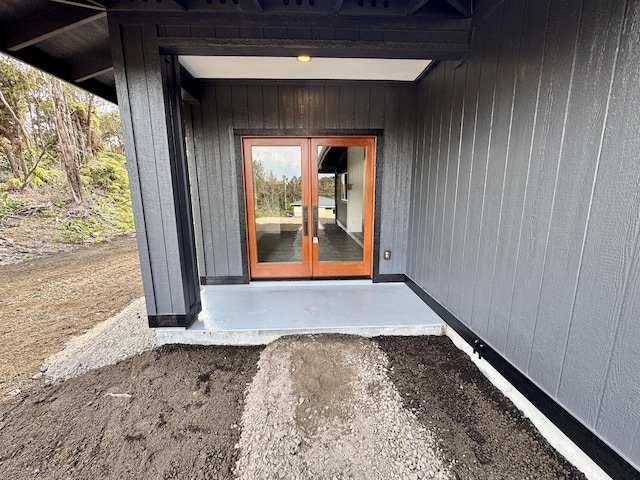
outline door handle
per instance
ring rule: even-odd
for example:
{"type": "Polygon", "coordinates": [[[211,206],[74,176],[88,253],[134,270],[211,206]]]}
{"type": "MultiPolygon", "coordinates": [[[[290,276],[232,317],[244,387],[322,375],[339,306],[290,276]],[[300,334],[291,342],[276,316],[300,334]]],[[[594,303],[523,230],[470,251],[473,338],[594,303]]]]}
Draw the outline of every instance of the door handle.
{"type": "Polygon", "coordinates": [[[303,206],[303,236],[308,236],[308,206],[303,206]]]}
{"type": "Polygon", "coordinates": [[[317,238],[318,236],[318,206],[314,206],[312,207],[313,225],[313,237],[317,238]]]}

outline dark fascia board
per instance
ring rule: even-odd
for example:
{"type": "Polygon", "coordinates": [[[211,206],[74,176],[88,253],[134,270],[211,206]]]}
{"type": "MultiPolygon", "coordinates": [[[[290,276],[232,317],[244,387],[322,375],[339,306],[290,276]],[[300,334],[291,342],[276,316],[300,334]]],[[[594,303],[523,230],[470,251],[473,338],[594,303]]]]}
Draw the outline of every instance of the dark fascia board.
{"type": "Polygon", "coordinates": [[[403,16],[394,17],[380,16],[355,16],[324,14],[245,13],[177,11],[173,12],[146,12],[127,10],[109,10],[109,17],[118,23],[127,24],[140,24],[151,23],[160,25],[193,26],[210,26],[277,27],[337,29],[342,28],[351,29],[366,28],[437,31],[450,31],[469,32],[471,28],[471,18],[416,16],[407,17],[403,16]]]}
{"type": "Polygon", "coordinates": [[[522,394],[589,457],[614,479],[640,480],[640,472],[592,431],[580,422],[519,370],[503,357],[470,329],[433,297],[423,289],[408,276],[404,282],[438,315],[470,345],[479,356],[485,360],[522,394]]]}
{"type": "Polygon", "coordinates": [[[26,18],[20,22],[9,26],[4,33],[3,48],[11,53],[33,45],[39,42],[63,33],[79,26],[96,21],[105,17],[107,12],[86,9],[62,5],[58,5],[51,9],[46,10],[33,17],[26,18]]]}
{"type": "Polygon", "coordinates": [[[296,55],[303,51],[312,56],[326,56],[350,58],[354,57],[363,58],[422,59],[453,60],[459,59],[467,55],[469,47],[467,43],[398,42],[392,41],[328,40],[251,39],[168,37],[160,37],[158,41],[162,53],[173,55],[248,55],[269,56],[296,55]]]}

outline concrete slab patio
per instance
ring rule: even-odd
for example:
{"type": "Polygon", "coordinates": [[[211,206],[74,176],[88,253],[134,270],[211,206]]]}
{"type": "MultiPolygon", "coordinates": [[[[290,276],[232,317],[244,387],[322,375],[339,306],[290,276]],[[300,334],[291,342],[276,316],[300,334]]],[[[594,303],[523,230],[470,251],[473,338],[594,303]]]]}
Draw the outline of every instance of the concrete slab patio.
{"type": "Polygon", "coordinates": [[[197,321],[189,328],[161,328],[155,329],[159,345],[174,343],[212,345],[255,345],[266,344],[284,335],[328,333],[354,334],[367,337],[386,335],[444,335],[446,323],[403,283],[374,283],[365,280],[333,281],[303,281],[255,282],[245,285],[204,286],[201,293],[203,309],[197,321]]]}

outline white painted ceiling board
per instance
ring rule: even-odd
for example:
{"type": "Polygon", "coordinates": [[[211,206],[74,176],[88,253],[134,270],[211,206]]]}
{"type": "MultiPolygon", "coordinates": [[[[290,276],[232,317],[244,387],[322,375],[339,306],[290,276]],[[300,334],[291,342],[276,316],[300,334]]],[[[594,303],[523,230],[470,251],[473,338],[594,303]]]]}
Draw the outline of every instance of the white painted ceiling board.
{"type": "Polygon", "coordinates": [[[236,56],[179,56],[180,64],[195,78],[226,79],[255,79],[326,80],[369,80],[414,82],[430,64],[432,60],[400,59],[334,58],[316,57],[305,63],[299,61],[294,57],[258,57],[236,56]]]}

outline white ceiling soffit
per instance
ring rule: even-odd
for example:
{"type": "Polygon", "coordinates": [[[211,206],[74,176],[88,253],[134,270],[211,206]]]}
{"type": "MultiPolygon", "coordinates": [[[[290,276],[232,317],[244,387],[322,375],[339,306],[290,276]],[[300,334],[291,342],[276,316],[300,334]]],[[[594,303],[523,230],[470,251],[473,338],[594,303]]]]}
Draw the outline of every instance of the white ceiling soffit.
{"type": "Polygon", "coordinates": [[[399,59],[336,58],[316,57],[305,63],[299,61],[294,57],[260,57],[238,56],[180,56],[179,61],[194,78],[229,79],[291,79],[346,80],[415,81],[431,62],[431,60],[399,59]]]}

